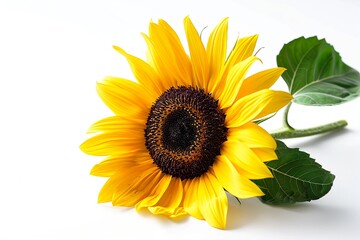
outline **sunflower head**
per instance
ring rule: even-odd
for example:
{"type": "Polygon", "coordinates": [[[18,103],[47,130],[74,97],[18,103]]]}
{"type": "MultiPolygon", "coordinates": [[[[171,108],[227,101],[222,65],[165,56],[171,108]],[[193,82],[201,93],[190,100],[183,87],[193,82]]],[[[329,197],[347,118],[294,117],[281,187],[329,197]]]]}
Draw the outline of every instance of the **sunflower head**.
{"type": "Polygon", "coordinates": [[[275,152],[276,144],[272,137],[253,121],[274,113],[287,104],[293,98],[288,93],[269,89],[285,70],[281,68],[271,68],[247,77],[248,68],[258,59],[253,53],[258,35],[238,39],[229,55],[225,55],[227,51],[228,18],[221,21],[211,33],[206,46],[202,43],[200,36],[190,19],[186,16],[184,24],[188,46],[186,51],[176,33],[166,21],[151,22],[148,35],[143,35],[148,48],[148,57],[146,61],[129,54],[119,47],[114,48],[127,59],[135,77],[135,81],[110,76],[96,86],[101,98],[115,115],[101,120],[91,126],[90,133],[97,133],[81,145],[82,150],[90,155],[107,156],[105,160],[94,166],[91,171],[92,175],[110,177],[99,193],[99,202],[111,202],[116,206],[135,206],[137,210],[146,209],[153,213],[174,217],[189,215],[199,219],[205,219],[212,227],[225,228],[228,205],[225,190],[239,198],[246,198],[263,195],[262,191],[250,180],[273,177],[264,162],[277,159],[275,152]]]}
{"type": "Polygon", "coordinates": [[[220,155],[220,148],[222,144],[226,139],[227,133],[227,129],[225,126],[225,113],[218,107],[218,102],[213,99],[210,94],[204,93],[205,90],[182,86],[177,88],[173,87],[163,93],[156,101],[153,105],[148,116],[145,132],[145,144],[152,158],[161,171],[167,174],[183,179],[192,179],[200,176],[207,171],[213,164],[217,155],[220,155]]]}

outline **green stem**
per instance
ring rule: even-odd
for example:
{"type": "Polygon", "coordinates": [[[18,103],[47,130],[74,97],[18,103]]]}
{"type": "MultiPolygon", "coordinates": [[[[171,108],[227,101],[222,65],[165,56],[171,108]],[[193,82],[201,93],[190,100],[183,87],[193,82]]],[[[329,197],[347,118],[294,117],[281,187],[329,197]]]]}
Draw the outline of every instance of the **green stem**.
{"type": "Polygon", "coordinates": [[[340,120],[335,122],[316,127],[304,129],[297,129],[285,127],[276,131],[272,132],[271,133],[272,136],[277,139],[297,138],[302,137],[310,136],[324,133],[340,129],[346,126],[347,122],[344,120],[340,120]]]}
{"type": "Polygon", "coordinates": [[[310,136],[324,133],[332,131],[337,130],[346,126],[347,124],[346,120],[341,120],[331,123],[311,128],[303,129],[296,129],[291,126],[288,121],[288,117],[289,111],[290,108],[292,103],[291,102],[285,107],[284,111],[283,122],[283,126],[281,129],[271,132],[271,134],[274,138],[279,139],[296,138],[310,136]]]}
{"type": "Polygon", "coordinates": [[[289,124],[288,119],[289,110],[291,106],[292,102],[290,102],[285,108],[284,112],[283,121],[283,128],[294,130],[294,128],[289,124]]]}

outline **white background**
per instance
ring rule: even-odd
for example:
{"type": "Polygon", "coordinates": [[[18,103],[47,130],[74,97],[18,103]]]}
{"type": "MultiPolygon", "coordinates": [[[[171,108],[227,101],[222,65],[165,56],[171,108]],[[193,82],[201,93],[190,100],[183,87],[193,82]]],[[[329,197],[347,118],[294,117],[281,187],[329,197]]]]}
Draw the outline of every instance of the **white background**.
{"type": "MultiPolygon", "coordinates": [[[[259,54],[263,62],[255,64],[255,70],[276,66],[276,56],[284,43],[303,35],[307,37],[315,35],[328,40],[341,54],[345,62],[356,69],[360,70],[360,39],[359,22],[360,4],[357,0],[327,1],[260,1],[223,0],[191,1],[169,1],[149,0],[145,1],[37,0],[32,1],[0,0],[0,222],[0,239],[146,239],[296,239],[357,239],[360,234],[359,174],[360,162],[358,151],[360,146],[360,130],[359,99],[336,107],[315,108],[296,106],[290,111],[290,120],[295,127],[306,127],[342,119],[348,120],[349,125],[345,130],[329,135],[286,141],[289,146],[298,147],[308,152],[327,169],[331,170],[337,177],[330,193],[320,200],[286,207],[267,206],[255,199],[244,200],[240,206],[232,197],[229,202],[228,230],[213,229],[205,222],[189,217],[177,223],[162,217],[136,213],[133,208],[123,208],[97,204],[97,195],[105,179],[88,175],[91,167],[102,159],[83,154],[78,146],[88,137],[85,133],[91,123],[111,114],[96,94],[95,83],[107,75],[113,75],[132,78],[125,60],[111,48],[113,44],[119,45],[131,53],[144,58],[145,44],[139,32],[147,32],[149,20],[166,19],[184,39],[182,21],[185,16],[189,15],[199,30],[209,26],[204,32],[205,36],[223,17],[230,16],[229,36],[231,42],[239,35],[261,34],[256,48],[264,47],[259,54]]],[[[280,115],[263,125],[268,131],[280,126],[280,115]]],[[[275,87],[285,90],[285,85],[280,82],[275,87]]]]}

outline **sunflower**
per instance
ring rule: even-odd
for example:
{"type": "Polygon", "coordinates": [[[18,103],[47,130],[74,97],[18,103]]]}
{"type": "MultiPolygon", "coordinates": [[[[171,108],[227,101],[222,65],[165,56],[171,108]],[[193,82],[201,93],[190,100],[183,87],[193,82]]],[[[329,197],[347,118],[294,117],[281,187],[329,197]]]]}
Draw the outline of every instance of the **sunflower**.
{"type": "Polygon", "coordinates": [[[108,107],[113,111],[114,115],[97,122],[90,127],[89,132],[95,134],[81,145],[81,149],[87,154],[106,157],[103,161],[93,167],[90,174],[109,178],[101,190],[98,199],[99,203],[110,202],[115,206],[135,207],[137,211],[148,209],[151,213],[164,215],[173,218],[185,215],[190,215],[198,219],[204,219],[212,226],[221,229],[225,228],[228,205],[227,192],[239,198],[246,198],[263,195],[262,191],[249,179],[260,179],[273,177],[264,162],[277,159],[275,152],[276,144],[272,137],[254,121],[276,112],[293,98],[288,93],[269,89],[283,72],[283,68],[268,69],[246,77],[249,68],[258,59],[253,53],[257,39],[257,35],[237,39],[231,52],[227,55],[228,18],[223,20],[211,31],[206,47],[202,42],[200,36],[189,17],[185,17],[184,23],[189,55],[185,50],[176,33],[164,19],[149,23],[149,35],[142,34],[148,47],[147,61],[142,60],[115,46],[116,50],[126,58],[137,81],[114,77],[108,77],[96,85],[99,95],[108,107]]]}

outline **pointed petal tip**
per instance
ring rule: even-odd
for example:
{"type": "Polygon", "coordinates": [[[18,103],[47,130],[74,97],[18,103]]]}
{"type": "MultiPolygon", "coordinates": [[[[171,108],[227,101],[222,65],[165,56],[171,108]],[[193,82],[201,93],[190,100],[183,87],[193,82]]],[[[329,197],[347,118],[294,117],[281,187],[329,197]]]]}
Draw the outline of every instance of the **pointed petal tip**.
{"type": "Polygon", "coordinates": [[[98,204],[110,202],[112,200],[106,199],[108,198],[104,196],[100,193],[99,193],[97,201],[98,204]]]}
{"type": "Polygon", "coordinates": [[[114,45],[113,46],[112,45],[113,49],[120,53],[120,54],[125,55],[127,54],[123,49],[118,46],[114,45]]]}
{"type": "Polygon", "coordinates": [[[266,179],[267,178],[273,178],[274,177],[270,170],[267,168],[268,171],[264,171],[263,174],[264,174],[262,178],[266,179]]]}
{"type": "Polygon", "coordinates": [[[287,69],[283,67],[273,67],[275,68],[270,68],[262,72],[266,72],[272,76],[273,76],[274,80],[276,75],[276,80],[273,81],[277,81],[281,76],[287,69]]]}
{"type": "Polygon", "coordinates": [[[226,219],[222,222],[218,222],[218,221],[214,223],[212,223],[208,222],[208,224],[212,227],[216,228],[220,230],[225,230],[226,228],[226,219]]]}
{"type": "Polygon", "coordinates": [[[88,149],[88,143],[87,145],[88,140],[84,141],[79,147],[79,149],[83,152],[87,154],[89,154],[88,149]]]}
{"type": "Polygon", "coordinates": [[[229,20],[229,17],[226,17],[222,19],[218,25],[219,26],[225,24],[227,25],[229,20]]]}
{"type": "Polygon", "coordinates": [[[165,23],[166,24],[168,24],[164,19],[160,18],[159,17],[158,22],[160,25],[161,25],[165,23]]]}
{"type": "Polygon", "coordinates": [[[228,201],[227,196],[223,187],[217,179],[210,171],[203,175],[205,176],[200,178],[200,181],[198,190],[197,195],[198,206],[201,213],[209,225],[216,228],[223,229],[226,227],[226,223],[228,208],[228,201]]]}
{"type": "Polygon", "coordinates": [[[94,165],[90,171],[90,175],[95,176],[102,176],[99,171],[99,165],[97,164],[95,165],[94,165]]]}
{"type": "Polygon", "coordinates": [[[189,15],[188,15],[184,18],[183,22],[185,26],[185,28],[186,30],[188,26],[193,26],[193,24],[192,20],[191,20],[189,15]]]}
{"type": "Polygon", "coordinates": [[[243,37],[238,36],[237,40],[243,39],[247,39],[254,42],[253,44],[255,45],[256,44],[259,37],[259,34],[254,34],[249,36],[243,37]]]}
{"type": "Polygon", "coordinates": [[[151,21],[149,24],[149,30],[152,31],[152,29],[158,25],[156,22],[151,21]]]}
{"type": "Polygon", "coordinates": [[[116,49],[120,49],[120,47],[116,45],[112,45],[113,49],[118,50],[116,49]]]}
{"type": "Polygon", "coordinates": [[[279,71],[285,72],[287,69],[283,67],[278,67],[276,68],[280,70],[279,71]]]}
{"type": "Polygon", "coordinates": [[[104,156],[104,154],[98,154],[97,151],[96,147],[94,147],[93,139],[91,138],[89,138],[89,139],[83,142],[79,147],[82,152],[89,155],[94,156],[104,156]]]}
{"type": "Polygon", "coordinates": [[[285,103],[286,101],[286,104],[284,106],[288,104],[288,103],[294,99],[293,95],[292,95],[288,92],[283,91],[279,91],[278,90],[279,94],[285,103]]]}

